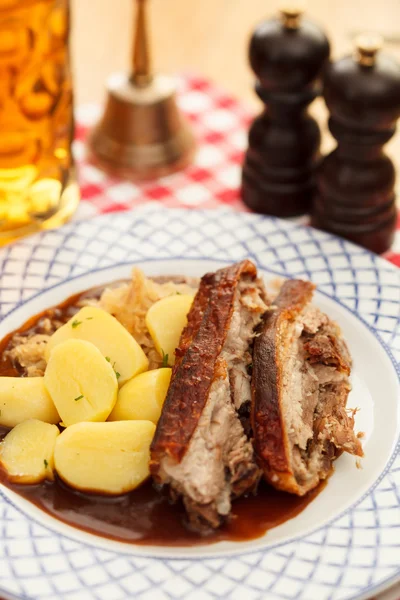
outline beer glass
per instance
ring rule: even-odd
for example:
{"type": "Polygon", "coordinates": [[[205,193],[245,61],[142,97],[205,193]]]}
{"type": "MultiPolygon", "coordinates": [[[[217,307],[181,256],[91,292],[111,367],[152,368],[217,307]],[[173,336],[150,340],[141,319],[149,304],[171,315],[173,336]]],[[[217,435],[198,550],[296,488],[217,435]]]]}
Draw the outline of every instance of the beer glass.
{"type": "Polygon", "coordinates": [[[69,57],[69,39],[70,21],[69,0],[0,0],[0,244],[38,230],[57,226],[67,220],[73,213],[79,200],[79,191],[76,181],[71,149],[73,130],[73,105],[72,84],[69,57]]]}

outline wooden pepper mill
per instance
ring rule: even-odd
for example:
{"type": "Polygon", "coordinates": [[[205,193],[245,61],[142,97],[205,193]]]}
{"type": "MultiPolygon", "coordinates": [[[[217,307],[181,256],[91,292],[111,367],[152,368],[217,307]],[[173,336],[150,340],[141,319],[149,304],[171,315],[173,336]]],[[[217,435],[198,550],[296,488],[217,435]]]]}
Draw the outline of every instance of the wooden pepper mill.
{"type": "Polygon", "coordinates": [[[246,205],[257,212],[285,217],[303,214],[311,208],[315,186],[315,169],[319,159],[320,132],[317,123],[307,112],[307,107],[321,92],[319,79],[321,71],[329,57],[330,47],[327,37],[315,24],[303,18],[301,8],[282,9],[279,17],[261,23],[252,35],[249,54],[251,66],[257,77],[256,92],[266,106],[264,111],[252,124],[249,134],[249,145],[244,162],[242,180],[242,198],[246,205]]]}
{"type": "Polygon", "coordinates": [[[355,56],[348,56],[332,64],[327,68],[324,78],[324,97],[331,114],[329,128],[338,142],[337,148],[323,160],[318,177],[318,190],[312,216],[312,225],[347,238],[377,253],[385,252],[392,245],[396,224],[396,213],[394,187],[395,171],[392,162],[383,152],[383,145],[394,135],[396,122],[400,114],[400,65],[393,59],[380,52],[380,37],[361,36],[357,39],[355,56]]]}

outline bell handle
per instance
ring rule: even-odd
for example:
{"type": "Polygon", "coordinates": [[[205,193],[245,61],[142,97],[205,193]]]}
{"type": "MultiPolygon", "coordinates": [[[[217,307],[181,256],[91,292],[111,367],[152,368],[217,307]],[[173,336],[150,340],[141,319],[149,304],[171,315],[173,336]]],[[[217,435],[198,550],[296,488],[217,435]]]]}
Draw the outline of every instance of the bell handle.
{"type": "Polygon", "coordinates": [[[150,84],[153,78],[151,66],[151,62],[148,31],[147,22],[148,24],[147,13],[146,0],[136,0],[136,10],[134,28],[134,39],[132,59],[131,74],[130,79],[131,83],[139,87],[145,87],[150,84]]]}

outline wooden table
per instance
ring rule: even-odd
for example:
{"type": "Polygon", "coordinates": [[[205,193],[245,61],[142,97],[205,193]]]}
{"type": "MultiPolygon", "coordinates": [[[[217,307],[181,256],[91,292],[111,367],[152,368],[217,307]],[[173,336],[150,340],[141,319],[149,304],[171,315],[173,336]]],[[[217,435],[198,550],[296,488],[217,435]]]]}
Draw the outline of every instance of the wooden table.
{"type": "MultiPolygon", "coordinates": [[[[213,79],[226,89],[253,106],[255,111],[261,107],[252,90],[253,77],[247,62],[247,47],[249,35],[256,23],[277,11],[279,0],[149,0],[150,17],[155,69],[169,73],[194,71],[213,79]]],[[[75,74],[77,102],[101,102],[104,97],[104,83],[108,75],[115,70],[127,69],[129,64],[133,17],[133,0],[72,0],[74,23],[73,57],[75,74]]],[[[338,57],[351,51],[354,34],[363,31],[378,31],[384,35],[388,51],[400,57],[400,35],[398,25],[400,21],[400,0],[365,0],[361,3],[344,0],[308,0],[308,14],[324,27],[331,40],[333,56],[338,57]]],[[[386,147],[400,170],[400,133],[386,147]]],[[[316,100],[311,109],[323,126],[326,121],[326,112],[322,101],[316,100]]],[[[324,137],[323,150],[329,150],[332,145],[331,137],[327,132],[324,137]]]]}

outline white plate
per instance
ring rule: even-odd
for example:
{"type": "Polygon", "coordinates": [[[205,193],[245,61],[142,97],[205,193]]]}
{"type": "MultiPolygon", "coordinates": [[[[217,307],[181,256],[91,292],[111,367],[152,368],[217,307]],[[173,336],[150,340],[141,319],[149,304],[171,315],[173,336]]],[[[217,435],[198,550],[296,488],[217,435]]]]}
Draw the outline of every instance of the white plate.
{"type": "Polygon", "coordinates": [[[363,469],[356,469],[354,456],[342,455],[327,486],[302,513],[252,542],[223,542],[192,548],[167,548],[126,545],[82,532],[53,519],[6,488],[1,487],[0,508],[0,594],[12,598],[59,598],[71,600],[100,599],[157,598],[246,598],[323,600],[366,597],[400,577],[400,461],[396,444],[399,436],[400,270],[357,247],[317,231],[274,219],[225,211],[201,212],[163,209],[154,204],[128,213],[108,215],[29,238],[0,252],[2,271],[0,290],[0,338],[23,323],[27,318],[81,290],[129,275],[132,264],[137,264],[148,274],[180,273],[197,276],[231,262],[250,257],[268,280],[279,275],[311,279],[318,284],[317,304],[341,325],[354,360],[349,406],[358,406],[356,427],[365,431],[363,469]]]}

